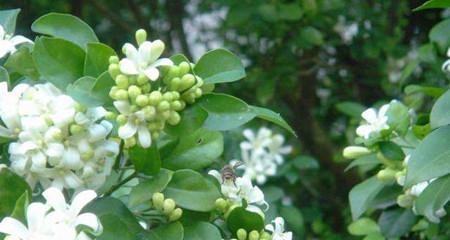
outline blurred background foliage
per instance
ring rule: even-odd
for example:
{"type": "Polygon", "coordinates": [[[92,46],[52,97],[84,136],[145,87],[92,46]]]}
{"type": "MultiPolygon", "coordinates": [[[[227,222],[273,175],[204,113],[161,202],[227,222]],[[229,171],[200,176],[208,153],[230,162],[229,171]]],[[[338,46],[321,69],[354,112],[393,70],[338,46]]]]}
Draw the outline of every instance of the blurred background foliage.
{"type": "MultiPolygon", "coordinates": [[[[450,15],[449,11],[435,10],[411,12],[424,1],[388,0],[383,1],[367,0],[207,0],[200,1],[166,0],[0,0],[0,8],[21,8],[17,32],[28,37],[33,37],[29,27],[35,19],[49,12],[70,13],[80,17],[95,29],[102,42],[110,44],[119,52],[123,42],[132,41],[135,29],[142,28],[148,30],[151,39],[162,39],[167,45],[168,53],[181,52],[195,61],[203,52],[213,48],[222,47],[228,48],[244,59],[248,74],[245,80],[224,86],[219,90],[229,92],[253,104],[262,105],[281,113],[298,133],[298,139],[293,137],[289,141],[295,148],[295,154],[279,172],[279,177],[272,179],[265,190],[268,197],[279,204],[275,209],[285,217],[298,239],[350,239],[345,226],[351,221],[348,206],[348,192],[360,179],[362,173],[354,170],[345,172],[346,163],[341,156],[342,147],[354,138],[355,127],[360,121],[359,116],[364,108],[390,99],[403,97],[409,105],[419,109],[426,105],[426,97],[411,90],[407,96],[402,95],[405,86],[413,84],[442,86],[446,84],[446,75],[439,69],[445,58],[447,39],[439,29],[428,35],[432,27],[450,15]],[[431,36],[437,44],[428,43],[431,36]]],[[[230,159],[233,155],[233,141],[238,142],[240,133],[230,133],[230,159]]]]}

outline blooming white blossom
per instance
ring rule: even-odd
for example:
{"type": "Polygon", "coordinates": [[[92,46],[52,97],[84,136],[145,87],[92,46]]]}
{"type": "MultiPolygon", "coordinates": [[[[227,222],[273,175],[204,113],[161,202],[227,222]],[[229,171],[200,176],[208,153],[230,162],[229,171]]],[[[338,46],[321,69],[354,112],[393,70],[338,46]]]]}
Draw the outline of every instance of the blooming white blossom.
{"type": "Polygon", "coordinates": [[[388,118],[386,114],[390,106],[390,104],[384,104],[378,111],[374,108],[370,108],[364,111],[361,115],[363,119],[364,119],[366,123],[359,126],[356,130],[357,135],[364,138],[365,139],[369,139],[373,133],[378,133],[383,130],[388,129],[389,129],[388,120],[388,118]]]}
{"type": "Polygon", "coordinates": [[[173,65],[173,63],[170,59],[166,58],[159,58],[164,50],[164,43],[160,40],[156,40],[152,42],[150,41],[144,41],[137,50],[131,43],[126,43],[123,47],[123,51],[126,57],[119,62],[119,66],[122,73],[131,75],[135,75],[142,74],[148,77],[150,80],[155,81],[159,78],[159,71],[157,67],[166,65],[167,66],[173,65]]]}
{"type": "Polygon", "coordinates": [[[284,223],[284,219],[280,217],[278,217],[274,220],[273,219],[272,224],[270,224],[266,225],[265,229],[271,232],[272,232],[272,240],[292,240],[292,232],[285,232],[284,223]]]}
{"type": "Polygon", "coordinates": [[[240,144],[241,152],[241,159],[244,164],[244,176],[256,180],[258,184],[262,184],[266,182],[268,176],[273,176],[276,174],[277,166],[283,163],[283,155],[289,154],[292,150],[292,147],[288,145],[287,146],[283,145],[285,140],[283,136],[279,134],[274,134],[273,131],[264,127],[259,129],[257,133],[256,133],[249,129],[244,130],[243,134],[247,139],[240,144]]]}
{"type": "MultiPolygon", "coordinates": [[[[442,67],[442,69],[443,71],[450,72],[450,59],[446,60],[443,64],[442,67]]],[[[450,58],[450,47],[447,51],[447,57],[449,57],[450,58]]]]}
{"type": "Polygon", "coordinates": [[[49,188],[43,192],[43,197],[47,200],[46,204],[36,202],[29,205],[26,212],[27,218],[27,226],[15,219],[10,217],[4,218],[0,223],[0,231],[8,236],[4,239],[13,240],[57,240],[61,239],[70,240],[90,240],[91,238],[84,232],[76,228],[83,225],[85,230],[89,229],[91,233],[97,235],[102,232],[102,226],[97,216],[91,213],[84,213],[80,214],[81,210],[91,201],[97,197],[96,193],[90,189],[79,193],[74,197],[71,205],[66,203],[63,193],[58,188],[49,188]]]}
{"type": "Polygon", "coordinates": [[[344,43],[347,44],[351,43],[354,37],[358,34],[359,30],[358,23],[354,22],[349,24],[346,21],[345,17],[339,15],[338,22],[334,27],[334,30],[340,35],[344,43]]]}
{"type": "Polygon", "coordinates": [[[257,186],[253,186],[250,179],[246,177],[237,177],[234,182],[231,180],[227,180],[223,181],[220,173],[216,170],[212,170],[207,173],[213,176],[221,183],[221,191],[224,197],[230,200],[234,205],[242,206],[242,201],[245,200],[248,205],[246,209],[250,211],[258,213],[263,215],[262,207],[266,210],[268,206],[267,202],[264,199],[264,194],[257,186]]]}
{"type": "Polygon", "coordinates": [[[147,125],[144,112],[142,110],[134,112],[132,111],[130,103],[127,101],[114,101],[114,105],[119,112],[126,117],[127,121],[124,125],[120,126],[118,130],[119,137],[125,140],[130,138],[137,134],[140,145],[145,148],[150,147],[152,142],[151,135],[147,125]]]}
{"type": "Polygon", "coordinates": [[[13,36],[9,34],[8,35],[2,25],[0,25],[0,58],[2,58],[8,54],[9,53],[13,53],[17,50],[16,46],[23,43],[32,43],[32,41],[20,35],[13,36]]]}
{"type": "Polygon", "coordinates": [[[27,180],[32,188],[39,182],[45,188],[52,186],[60,188],[70,188],[80,190],[86,188],[94,189],[100,187],[109,173],[119,149],[118,143],[107,138],[112,129],[112,124],[101,119],[105,116],[106,112],[103,108],[91,108],[81,112],[79,105],[69,96],[65,95],[50,83],[33,85],[19,84],[8,93],[6,84],[0,84],[0,116],[6,127],[0,127],[0,135],[6,135],[15,139],[9,146],[10,161],[12,170],[27,180]]]}

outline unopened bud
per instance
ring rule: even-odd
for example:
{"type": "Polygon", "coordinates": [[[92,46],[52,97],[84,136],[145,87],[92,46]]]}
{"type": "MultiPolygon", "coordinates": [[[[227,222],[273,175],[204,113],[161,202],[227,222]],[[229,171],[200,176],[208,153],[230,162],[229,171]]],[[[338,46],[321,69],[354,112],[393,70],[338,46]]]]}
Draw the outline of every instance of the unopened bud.
{"type": "Polygon", "coordinates": [[[195,84],[195,79],[194,75],[190,74],[186,74],[181,78],[181,82],[180,91],[183,91],[191,87],[195,84]]]}
{"type": "Polygon", "coordinates": [[[141,88],[142,92],[145,93],[149,93],[151,90],[151,84],[149,83],[147,83],[141,86],[141,88]]]}
{"type": "Polygon", "coordinates": [[[171,102],[173,99],[174,98],[172,93],[171,92],[167,92],[163,94],[163,100],[165,100],[171,102]]]}
{"type": "Polygon", "coordinates": [[[247,238],[247,232],[246,230],[241,228],[241,229],[238,230],[236,235],[237,235],[238,240],[246,240],[247,238]]]}
{"type": "Polygon", "coordinates": [[[149,82],[149,81],[148,77],[142,74],[140,74],[137,78],[137,84],[139,85],[143,85],[149,82]]]}
{"type": "Polygon", "coordinates": [[[94,151],[90,150],[88,151],[87,151],[83,153],[80,155],[81,159],[86,160],[87,160],[91,159],[94,155],[95,154],[94,151]]]}
{"type": "Polygon", "coordinates": [[[171,109],[176,110],[174,111],[179,111],[183,110],[183,103],[182,105],[181,101],[176,100],[176,101],[171,102],[171,109]]]}
{"type": "Polygon", "coordinates": [[[166,111],[170,109],[170,103],[167,101],[164,100],[160,102],[159,103],[157,107],[158,111],[162,112],[166,111]]]}
{"type": "Polygon", "coordinates": [[[123,89],[118,89],[120,90],[117,90],[114,96],[115,99],[118,100],[127,100],[128,98],[128,93],[127,91],[123,89]]]}
{"type": "Polygon", "coordinates": [[[215,84],[203,84],[201,87],[203,92],[205,93],[209,93],[214,91],[215,87],[215,84]]]}
{"type": "Polygon", "coordinates": [[[178,65],[179,67],[179,75],[182,76],[188,73],[189,73],[190,69],[190,66],[188,62],[182,61],[184,62],[182,62],[178,65]]]}
{"type": "Polygon", "coordinates": [[[254,230],[250,232],[249,236],[249,240],[259,240],[259,235],[258,231],[254,230]]]}
{"type": "Polygon", "coordinates": [[[124,145],[126,148],[130,148],[136,145],[137,143],[136,139],[134,137],[130,137],[132,138],[129,138],[125,140],[124,141],[124,145]]]}
{"type": "Polygon", "coordinates": [[[154,54],[156,56],[160,56],[162,52],[163,52],[165,47],[164,43],[160,40],[157,40],[153,41],[151,46],[151,50],[150,50],[152,54],[154,54]]]}
{"type": "Polygon", "coordinates": [[[137,30],[135,34],[136,42],[137,42],[139,46],[140,45],[147,40],[147,33],[144,29],[141,29],[137,30]]]}
{"type": "Polygon", "coordinates": [[[179,73],[180,70],[178,66],[171,66],[168,72],[167,71],[167,75],[164,78],[165,82],[170,79],[172,79],[180,76],[179,73]]]}
{"type": "Polygon", "coordinates": [[[152,199],[153,205],[156,209],[161,211],[163,208],[164,199],[164,195],[161,193],[157,192],[153,194],[152,199]]]}
{"type": "Polygon", "coordinates": [[[118,87],[123,89],[127,89],[129,84],[128,77],[122,74],[120,74],[115,78],[115,82],[118,87]]]}
{"type": "Polygon", "coordinates": [[[115,64],[110,64],[108,68],[108,71],[111,77],[114,79],[116,78],[116,76],[120,74],[120,69],[118,64],[114,63],[115,64]]]}
{"type": "Polygon", "coordinates": [[[137,96],[141,94],[141,89],[138,87],[134,85],[130,86],[129,86],[128,90],[128,94],[131,99],[135,99],[137,96]]]}
{"type": "Polygon", "coordinates": [[[181,118],[179,114],[177,112],[173,111],[169,113],[171,114],[170,115],[168,119],[168,123],[172,125],[176,125],[180,122],[181,118]]]}
{"type": "Polygon", "coordinates": [[[127,117],[125,115],[119,114],[116,119],[116,120],[120,127],[121,126],[122,126],[126,124],[127,122],[127,117]]]}
{"type": "Polygon", "coordinates": [[[147,105],[149,101],[148,102],[148,97],[144,95],[140,95],[136,97],[136,103],[137,105],[142,107],[147,105]]]}
{"type": "Polygon", "coordinates": [[[202,89],[200,88],[196,88],[195,91],[195,96],[196,98],[200,98],[202,95],[202,89]]]}
{"type": "Polygon", "coordinates": [[[402,194],[397,197],[397,204],[402,207],[407,208],[412,206],[414,199],[415,198],[411,195],[407,194],[402,194]]]}
{"type": "Polygon", "coordinates": [[[161,100],[162,99],[162,95],[160,91],[154,91],[150,93],[149,98],[149,104],[150,104],[154,106],[158,105],[158,104],[161,100]]]}
{"type": "Polygon", "coordinates": [[[218,198],[215,202],[215,206],[218,210],[223,212],[224,211],[226,210],[228,204],[226,200],[222,198],[218,198]]]}
{"type": "Polygon", "coordinates": [[[176,221],[181,218],[183,212],[181,208],[178,208],[174,209],[171,213],[169,217],[169,221],[171,222],[176,221]]]}
{"type": "Polygon", "coordinates": [[[389,168],[388,168],[380,170],[377,174],[377,178],[382,181],[389,182],[395,180],[395,176],[397,172],[396,170],[389,168]]]}
{"type": "Polygon", "coordinates": [[[164,200],[163,206],[163,210],[164,214],[168,215],[174,210],[176,205],[174,200],[169,198],[169,199],[164,200]]]}
{"type": "Polygon", "coordinates": [[[77,124],[72,124],[70,127],[70,133],[74,135],[82,132],[83,131],[83,127],[77,124]]]}
{"type": "Polygon", "coordinates": [[[343,149],[343,156],[348,159],[353,159],[357,158],[370,154],[371,152],[368,148],[359,146],[349,146],[343,149]]]}
{"type": "Polygon", "coordinates": [[[107,113],[106,111],[105,118],[105,119],[110,120],[112,120],[116,118],[116,114],[114,112],[108,111],[107,113]]]}
{"type": "Polygon", "coordinates": [[[175,91],[179,89],[181,84],[181,79],[178,77],[176,77],[172,79],[170,83],[170,87],[169,85],[170,90],[175,91]]]}
{"type": "Polygon", "coordinates": [[[161,112],[160,115],[159,119],[166,120],[168,120],[169,119],[171,115],[171,111],[167,110],[168,111],[161,112]]]}
{"type": "Polygon", "coordinates": [[[114,56],[110,56],[109,59],[109,63],[112,64],[118,64],[119,62],[119,58],[117,56],[113,55],[114,56]]]}
{"type": "Polygon", "coordinates": [[[151,106],[147,106],[143,108],[144,118],[145,116],[146,120],[153,120],[156,116],[156,111],[155,107],[151,106]]]}
{"type": "Polygon", "coordinates": [[[261,235],[260,238],[260,240],[272,240],[272,238],[271,234],[270,234],[267,232],[266,232],[263,230],[260,235],[261,235]]]}

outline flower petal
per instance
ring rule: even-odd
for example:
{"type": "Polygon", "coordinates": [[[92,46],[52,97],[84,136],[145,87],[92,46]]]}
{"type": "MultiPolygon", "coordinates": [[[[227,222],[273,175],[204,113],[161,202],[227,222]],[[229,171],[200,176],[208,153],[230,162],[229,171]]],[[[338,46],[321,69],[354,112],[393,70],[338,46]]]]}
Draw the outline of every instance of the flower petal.
{"type": "Polygon", "coordinates": [[[144,73],[150,80],[155,81],[158,79],[159,75],[159,70],[156,68],[151,66],[149,67],[148,68],[144,70],[144,73]]]}
{"type": "Polygon", "coordinates": [[[138,71],[138,67],[132,60],[125,58],[126,59],[122,59],[119,63],[119,67],[121,72],[127,74],[131,75],[135,75],[139,73],[138,71]]]}
{"type": "Polygon", "coordinates": [[[90,202],[97,197],[97,195],[95,191],[91,190],[86,190],[77,194],[72,201],[70,208],[71,213],[75,215],[78,215],[85,206],[90,202]]]}
{"type": "Polygon", "coordinates": [[[138,137],[140,145],[144,148],[147,148],[151,146],[152,141],[150,133],[147,127],[143,125],[138,128],[138,137]]]}
{"type": "Polygon", "coordinates": [[[66,201],[62,192],[58,189],[54,187],[50,187],[42,193],[42,195],[46,200],[48,205],[49,205],[54,209],[58,211],[64,211],[68,208],[67,207],[66,201]]]}
{"type": "Polygon", "coordinates": [[[97,231],[101,230],[101,226],[97,216],[91,213],[83,213],[76,218],[75,225],[77,226],[82,225],[86,226],[90,228],[95,232],[99,232],[97,231]]]}
{"type": "Polygon", "coordinates": [[[6,217],[0,223],[0,232],[3,233],[17,237],[21,239],[27,239],[28,231],[27,227],[22,223],[14,218],[6,217]]]}
{"type": "Polygon", "coordinates": [[[119,137],[125,140],[130,138],[134,136],[134,135],[137,131],[137,127],[132,121],[128,121],[124,126],[119,127],[118,133],[119,137]]]}

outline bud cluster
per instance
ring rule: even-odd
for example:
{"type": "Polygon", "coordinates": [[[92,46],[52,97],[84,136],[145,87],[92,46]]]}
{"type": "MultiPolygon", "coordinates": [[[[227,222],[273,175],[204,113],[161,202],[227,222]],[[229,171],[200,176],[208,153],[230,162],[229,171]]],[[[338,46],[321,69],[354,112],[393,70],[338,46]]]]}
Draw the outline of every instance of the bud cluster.
{"type": "MultiPolygon", "coordinates": [[[[109,96],[117,102],[127,102],[128,110],[124,112],[118,109],[120,113],[116,119],[119,125],[119,129],[128,123],[143,127],[147,129],[152,139],[157,139],[167,123],[171,125],[176,125],[181,121],[180,112],[189,104],[194,103],[196,99],[202,97],[202,88],[203,82],[201,78],[193,74],[192,70],[193,64],[184,61],[176,65],[171,60],[166,58],[155,60],[155,52],[162,53],[165,45],[159,40],[152,42],[146,41],[146,33],[143,29],[136,32],[136,39],[139,45],[138,51],[130,44],[125,44],[123,50],[127,57],[121,60],[116,56],[110,57],[109,73],[115,81],[115,85],[111,88],[109,96]]],[[[144,143],[134,134],[122,136],[119,131],[119,136],[124,139],[127,147],[133,147],[139,139],[140,146],[149,147],[151,143],[144,143]]]]}
{"type": "Polygon", "coordinates": [[[176,207],[176,204],[174,200],[169,198],[165,198],[164,194],[158,192],[153,194],[152,199],[152,204],[154,208],[164,214],[169,222],[173,222],[179,220],[181,217],[183,212],[181,208],[176,207]]]}
{"type": "Polygon", "coordinates": [[[248,232],[244,229],[242,229],[242,228],[238,230],[236,234],[238,240],[272,240],[272,235],[269,233],[263,230],[262,229],[259,233],[257,230],[255,230],[248,232]]]}

